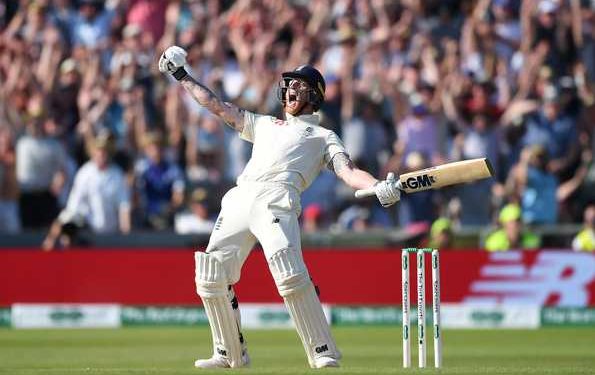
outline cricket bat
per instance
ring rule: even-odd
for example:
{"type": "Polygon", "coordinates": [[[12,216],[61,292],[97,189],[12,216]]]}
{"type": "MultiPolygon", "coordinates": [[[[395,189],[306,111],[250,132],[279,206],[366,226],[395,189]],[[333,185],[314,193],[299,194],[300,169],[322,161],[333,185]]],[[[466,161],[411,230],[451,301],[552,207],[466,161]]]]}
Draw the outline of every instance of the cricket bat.
{"type": "MultiPolygon", "coordinates": [[[[420,170],[401,175],[396,183],[398,188],[407,193],[414,193],[431,189],[436,189],[457,184],[470,182],[491,177],[493,176],[493,168],[487,158],[479,158],[449,163],[420,170]]],[[[355,197],[360,198],[375,195],[374,188],[369,188],[355,191],[355,197]]]]}

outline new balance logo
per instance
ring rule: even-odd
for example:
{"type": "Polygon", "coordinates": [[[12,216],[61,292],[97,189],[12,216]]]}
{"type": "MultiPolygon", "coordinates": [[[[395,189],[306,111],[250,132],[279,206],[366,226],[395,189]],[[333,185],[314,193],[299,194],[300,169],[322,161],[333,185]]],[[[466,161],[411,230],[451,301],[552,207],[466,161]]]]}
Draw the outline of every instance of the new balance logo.
{"type": "Polygon", "coordinates": [[[315,348],[315,352],[318,354],[328,351],[328,347],[326,344],[315,348]]]}
{"type": "Polygon", "coordinates": [[[221,355],[222,356],[227,356],[226,350],[219,348],[217,348],[217,353],[221,355]]]}
{"type": "Polygon", "coordinates": [[[216,222],[214,228],[214,230],[219,230],[222,224],[223,217],[219,217],[216,222]]]}
{"type": "Polygon", "coordinates": [[[472,282],[470,286],[470,294],[465,297],[464,302],[476,303],[523,304],[540,306],[545,305],[568,306],[588,306],[591,298],[589,288],[595,278],[595,258],[591,254],[581,253],[570,253],[566,251],[546,251],[535,253],[516,251],[490,254],[488,262],[481,267],[480,277],[472,282]]]}

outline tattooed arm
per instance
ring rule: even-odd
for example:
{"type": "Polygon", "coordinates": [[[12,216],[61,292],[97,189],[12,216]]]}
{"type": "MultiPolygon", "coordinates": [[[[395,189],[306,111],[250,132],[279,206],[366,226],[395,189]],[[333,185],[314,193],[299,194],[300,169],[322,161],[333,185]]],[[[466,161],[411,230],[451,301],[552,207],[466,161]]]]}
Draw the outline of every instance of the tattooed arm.
{"type": "Polygon", "coordinates": [[[189,75],[187,75],[180,80],[181,84],[192,97],[200,104],[206,108],[212,113],[222,119],[227,125],[240,132],[243,130],[243,110],[236,106],[228,102],[224,102],[218,97],[207,87],[198,82],[189,75]]]}
{"type": "Polygon", "coordinates": [[[333,170],[337,176],[349,186],[355,189],[364,189],[373,188],[375,194],[382,206],[386,208],[392,206],[400,200],[400,184],[395,182],[393,173],[390,173],[386,180],[379,181],[368,173],[355,167],[346,153],[339,153],[334,156],[329,164],[329,168],[333,170]]]}
{"type": "Polygon", "coordinates": [[[355,167],[348,155],[344,153],[337,153],[331,160],[328,167],[343,181],[349,186],[355,189],[366,189],[375,185],[379,181],[367,172],[355,167]]]}
{"type": "Polygon", "coordinates": [[[187,73],[185,69],[187,52],[183,49],[177,46],[171,46],[164,51],[160,58],[158,63],[159,69],[162,73],[168,73],[178,80],[188,93],[200,104],[227,123],[231,127],[240,132],[243,130],[243,110],[230,103],[224,102],[207,87],[198,82],[187,73]]]}

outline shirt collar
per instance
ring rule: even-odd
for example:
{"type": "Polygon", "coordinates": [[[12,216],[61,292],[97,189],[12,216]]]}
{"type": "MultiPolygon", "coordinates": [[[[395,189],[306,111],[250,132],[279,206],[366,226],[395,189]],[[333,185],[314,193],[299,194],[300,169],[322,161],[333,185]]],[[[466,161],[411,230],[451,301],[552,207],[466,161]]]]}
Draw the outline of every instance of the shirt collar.
{"type": "Polygon", "coordinates": [[[288,121],[294,121],[294,119],[300,120],[312,125],[318,125],[319,123],[319,115],[315,114],[307,114],[296,116],[294,116],[288,113],[285,113],[288,121]]]}

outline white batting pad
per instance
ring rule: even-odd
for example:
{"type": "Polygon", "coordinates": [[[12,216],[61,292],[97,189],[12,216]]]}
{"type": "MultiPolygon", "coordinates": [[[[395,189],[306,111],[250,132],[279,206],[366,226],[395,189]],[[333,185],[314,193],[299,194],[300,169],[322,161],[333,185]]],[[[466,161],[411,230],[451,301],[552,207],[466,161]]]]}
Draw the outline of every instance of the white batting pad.
{"type": "Polygon", "coordinates": [[[279,251],[269,259],[269,266],[280,294],[283,298],[295,325],[305,350],[311,367],[318,367],[316,359],[322,357],[341,358],[333,338],[314,287],[310,279],[300,252],[290,248],[279,251]]]}
{"type": "Polygon", "coordinates": [[[240,367],[243,365],[242,358],[242,351],[239,336],[239,330],[234,312],[228,298],[227,278],[224,270],[222,264],[213,257],[208,254],[200,252],[195,252],[196,274],[196,280],[197,291],[203,302],[204,308],[210,324],[213,340],[214,349],[216,354],[227,359],[230,367],[240,367]]]}
{"type": "Polygon", "coordinates": [[[290,248],[280,250],[273,254],[268,261],[270,270],[276,284],[279,293],[283,298],[304,288],[310,281],[309,276],[304,263],[300,252],[290,248]]]}

